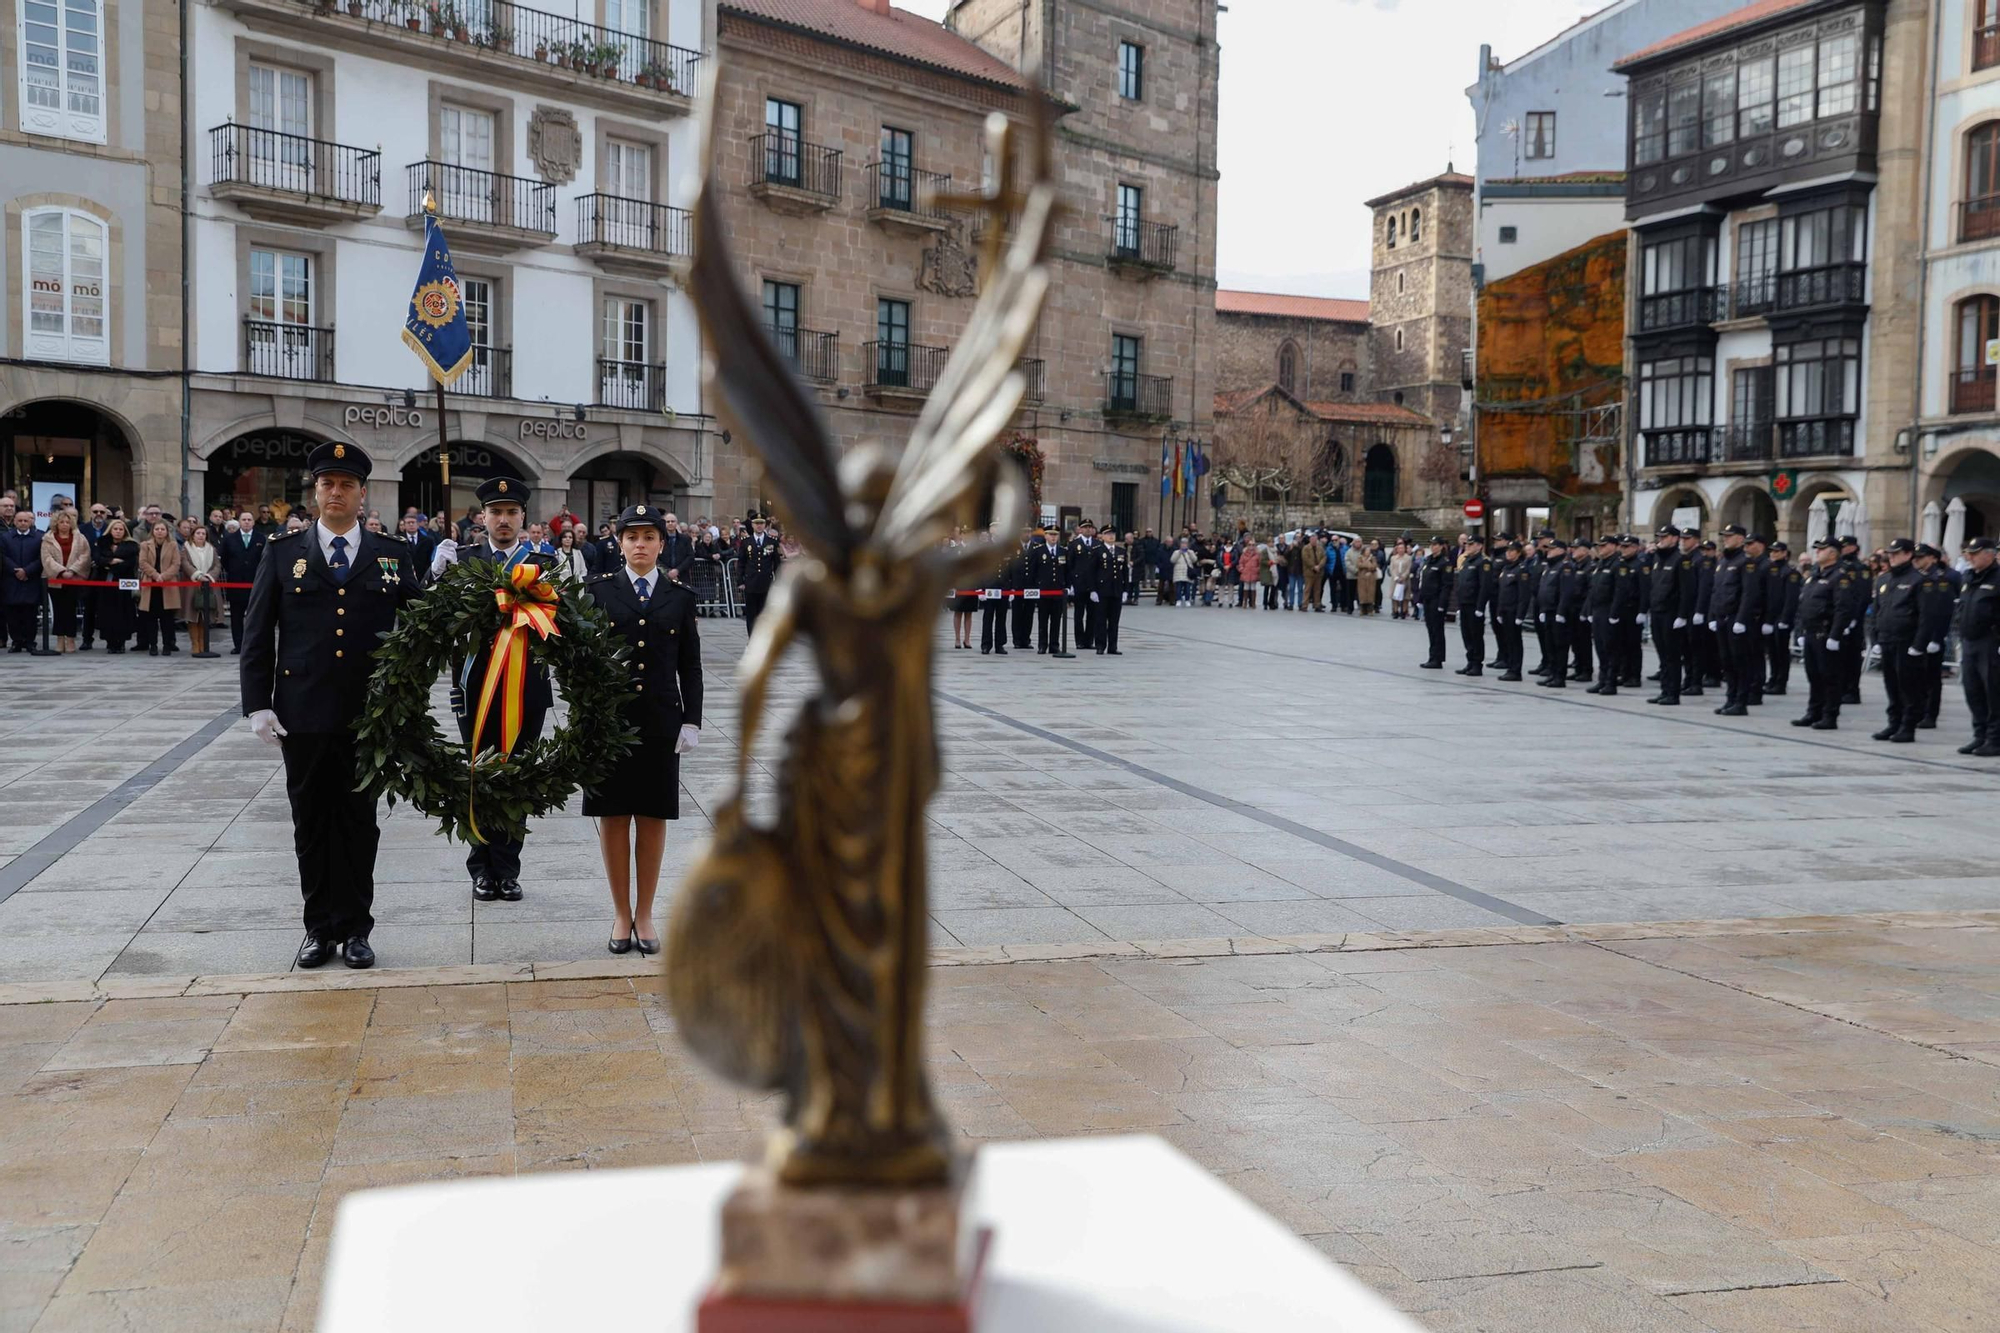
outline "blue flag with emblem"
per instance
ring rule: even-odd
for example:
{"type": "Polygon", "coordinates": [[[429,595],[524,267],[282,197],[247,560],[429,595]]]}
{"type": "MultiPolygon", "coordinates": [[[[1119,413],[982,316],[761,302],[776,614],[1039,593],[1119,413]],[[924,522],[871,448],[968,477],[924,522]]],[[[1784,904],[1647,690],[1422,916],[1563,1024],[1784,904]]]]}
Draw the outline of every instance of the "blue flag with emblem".
{"type": "Polygon", "coordinates": [[[416,353],[434,379],[441,384],[450,385],[471,365],[473,358],[471,338],[446,236],[426,197],[423,260],[411,298],[402,336],[407,345],[416,353]]]}

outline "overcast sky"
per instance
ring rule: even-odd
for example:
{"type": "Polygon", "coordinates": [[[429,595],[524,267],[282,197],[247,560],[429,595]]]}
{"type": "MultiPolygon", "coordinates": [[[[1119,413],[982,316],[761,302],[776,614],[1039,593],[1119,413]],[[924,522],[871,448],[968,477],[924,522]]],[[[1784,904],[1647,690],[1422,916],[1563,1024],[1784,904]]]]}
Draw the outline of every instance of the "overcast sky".
{"type": "MultiPolygon", "coordinates": [[[[1217,19],[1221,49],[1218,270],[1224,287],[1366,298],[1371,219],[1361,201],[1444,170],[1448,160],[1469,173],[1473,159],[1473,117],[1463,90],[1477,78],[1479,44],[1490,43],[1502,61],[1518,56],[1607,2],[1600,0],[1227,0],[1229,11],[1217,19]]],[[[941,20],[950,0],[896,0],[899,6],[941,20]]]]}

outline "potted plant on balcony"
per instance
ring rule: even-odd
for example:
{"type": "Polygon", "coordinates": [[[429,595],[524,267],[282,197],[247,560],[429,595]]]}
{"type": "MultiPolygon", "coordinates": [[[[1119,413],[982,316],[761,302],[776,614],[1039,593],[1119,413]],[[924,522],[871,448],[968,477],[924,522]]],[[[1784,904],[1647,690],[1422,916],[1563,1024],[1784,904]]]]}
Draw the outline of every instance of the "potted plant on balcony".
{"type": "Polygon", "coordinates": [[[673,91],[670,71],[665,67],[657,63],[648,63],[639,72],[634,81],[640,86],[665,91],[673,91]]]}
{"type": "Polygon", "coordinates": [[[424,9],[420,4],[408,3],[402,6],[405,25],[409,30],[419,32],[423,31],[424,15],[424,9]]]}
{"type": "Polygon", "coordinates": [[[511,50],[515,34],[511,29],[498,25],[494,25],[486,29],[479,43],[491,49],[511,50]]]}
{"type": "Polygon", "coordinates": [[[347,0],[346,8],[348,13],[352,16],[359,18],[364,16],[364,6],[365,0],[347,0]]]}
{"type": "Polygon", "coordinates": [[[595,64],[600,75],[607,80],[618,77],[621,62],[626,49],[624,46],[607,43],[600,43],[595,47],[593,52],[595,64]]]}

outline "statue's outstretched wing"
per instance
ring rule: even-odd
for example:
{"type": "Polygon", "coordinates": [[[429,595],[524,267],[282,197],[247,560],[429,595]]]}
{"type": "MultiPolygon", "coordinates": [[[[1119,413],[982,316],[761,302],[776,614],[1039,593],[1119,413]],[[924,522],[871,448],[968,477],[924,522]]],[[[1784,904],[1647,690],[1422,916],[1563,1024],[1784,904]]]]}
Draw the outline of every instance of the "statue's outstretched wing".
{"type": "Polygon", "coordinates": [[[712,176],[703,189],[695,215],[695,250],[689,282],[714,362],[713,380],[722,419],[761,462],[784,515],[816,557],[843,567],[857,540],[845,519],[832,446],[824,423],[796,381],[795,371],[766,335],[741,288],[728,249],[712,176]]]}
{"type": "Polygon", "coordinates": [[[1048,285],[1048,273],[1041,261],[1051,232],[1056,201],[1054,187],[1043,181],[1028,192],[1015,232],[965,332],[928,398],[901,460],[877,528],[880,538],[894,549],[907,551],[932,544],[946,534],[964,500],[985,482],[984,469],[974,466],[1017,409],[1027,385],[1016,364],[1034,329],[1048,285]]]}

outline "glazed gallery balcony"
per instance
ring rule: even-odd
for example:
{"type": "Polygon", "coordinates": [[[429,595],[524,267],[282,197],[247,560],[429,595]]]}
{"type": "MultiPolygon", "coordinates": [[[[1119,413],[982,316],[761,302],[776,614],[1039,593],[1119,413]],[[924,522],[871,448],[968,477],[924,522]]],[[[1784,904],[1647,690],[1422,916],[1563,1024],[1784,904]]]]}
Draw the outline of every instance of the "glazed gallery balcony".
{"type": "Polygon", "coordinates": [[[533,180],[428,160],[408,165],[408,225],[414,230],[422,229],[425,197],[433,199],[440,218],[451,224],[449,235],[455,247],[500,252],[547,244],[556,238],[555,186],[533,180]]]}
{"type": "Polygon", "coordinates": [[[772,132],[754,136],[748,141],[751,166],[749,192],[776,211],[796,215],[826,211],[841,202],[842,152],[806,141],[792,134],[772,132]]]}
{"type": "Polygon", "coordinates": [[[644,276],[662,276],[686,269],[692,253],[692,222],[689,210],[649,202],[593,193],[576,199],[576,254],[593,259],[601,269],[644,276]]]}
{"type": "Polygon", "coordinates": [[[1722,290],[1715,287],[1704,287],[1641,296],[1639,304],[1638,331],[1648,332],[1692,326],[1704,326],[1723,316],[1722,290]]]}
{"type": "Polygon", "coordinates": [[[403,60],[425,71],[447,70],[495,85],[557,94],[654,116],[687,114],[699,89],[701,52],[502,0],[444,0],[429,4],[405,0],[216,0],[223,7],[260,26],[271,26],[314,44],[403,60]]]}
{"type": "Polygon", "coordinates": [[[210,130],[210,194],[227,200],[259,220],[309,225],[358,220],[376,214],[381,208],[381,152],[280,132],[227,123],[210,130]]]}
{"type": "Polygon", "coordinates": [[[1687,465],[1706,465],[1711,461],[1714,428],[1704,425],[1655,429],[1649,428],[1642,429],[1645,466],[1652,467],[1687,465]]]}

